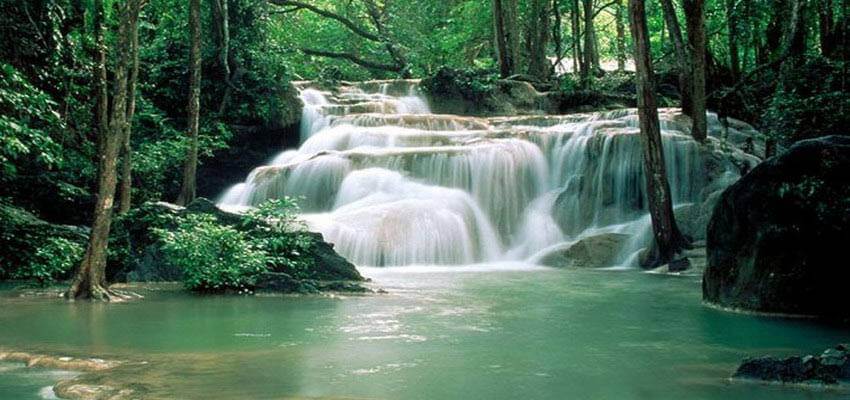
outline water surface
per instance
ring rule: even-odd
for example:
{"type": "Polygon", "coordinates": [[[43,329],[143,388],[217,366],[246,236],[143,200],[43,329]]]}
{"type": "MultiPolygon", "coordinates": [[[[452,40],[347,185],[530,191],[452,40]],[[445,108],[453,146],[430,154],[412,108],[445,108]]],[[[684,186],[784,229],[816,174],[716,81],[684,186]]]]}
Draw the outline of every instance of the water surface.
{"type": "MultiPolygon", "coordinates": [[[[48,353],[123,359],[149,362],[113,371],[111,380],[144,384],[151,398],[276,398],[299,397],[391,399],[589,399],[727,399],[731,398],[774,399],[847,398],[847,391],[824,390],[810,391],[791,386],[733,383],[727,380],[740,358],[767,353],[781,355],[817,352],[850,338],[846,328],[825,326],[812,321],[762,317],[725,312],[701,305],[699,276],[675,277],[628,271],[557,270],[514,265],[497,267],[412,267],[363,269],[363,273],[390,293],[378,295],[321,297],[237,297],[195,296],[172,290],[143,290],[145,300],[121,304],[68,304],[58,300],[0,296],[0,347],[48,353]]],[[[0,398],[38,398],[45,381],[24,379],[20,369],[0,370],[0,398]]]]}

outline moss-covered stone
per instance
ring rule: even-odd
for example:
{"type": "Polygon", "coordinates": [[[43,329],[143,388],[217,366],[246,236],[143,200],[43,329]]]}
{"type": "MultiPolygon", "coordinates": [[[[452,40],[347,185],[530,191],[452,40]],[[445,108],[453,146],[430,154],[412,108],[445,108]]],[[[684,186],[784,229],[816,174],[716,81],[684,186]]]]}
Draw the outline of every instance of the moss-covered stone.
{"type": "MultiPolygon", "coordinates": [[[[219,223],[243,230],[250,229],[244,222],[245,217],[224,211],[216,207],[214,203],[204,198],[200,198],[184,208],[164,202],[148,203],[121,216],[114,222],[110,245],[111,257],[107,276],[114,281],[174,281],[182,279],[182,273],[179,268],[170,264],[161,250],[161,244],[153,229],[169,229],[175,227],[175,218],[191,214],[206,214],[213,215],[219,223]]],[[[324,241],[321,234],[310,232],[306,234],[313,237],[313,244],[305,256],[313,259],[312,267],[304,277],[294,278],[285,271],[270,271],[268,278],[262,281],[260,287],[266,286],[271,290],[304,292],[303,286],[308,285],[316,286],[318,291],[326,286],[312,281],[363,281],[362,277],[353,265],[334,251],[332,246],[324,241]]]]}
{"type": "Polygon", "coordinates": [[[88,229],[76,226],[51,224],[40,219],[31,213],[18,207],[0,202],[0,250],[0,280],[9,279],[17,269],[29,262],[37,250],[50,239],[60,237],[84,245],[88,238],[88,229]]]}
{"type": "Polygon", "coordinates": [[[814,315],[831,318],[850,318],[845,295],[850,276],[844,247],[850,242],[850,139],[838,135],[798,142],[782,155],[768,159],[726,190],[716,206],[708,227],[707,238],[708,265],[703,278],[703,295],[705,300],[724,306],[765,312],[814,315]]]}

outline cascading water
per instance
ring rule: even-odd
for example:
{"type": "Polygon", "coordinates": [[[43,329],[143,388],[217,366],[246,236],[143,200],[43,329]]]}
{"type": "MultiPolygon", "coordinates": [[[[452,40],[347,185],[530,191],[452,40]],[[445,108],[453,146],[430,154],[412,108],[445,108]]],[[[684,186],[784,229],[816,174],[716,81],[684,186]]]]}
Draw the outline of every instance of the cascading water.
{"type": "MultiPolygon", "coordinates": [[[[514,260],[534,262],[547,252],[592,235],[615,232],[630,234],[633,238],[622,250],[621,262],[634,263],[634,253],[649,244],[649,224],[636,111],[632,109],[585,114],[483,118],[431,114],[424,99],[418,95],[416,80],[347,83],[332,91],[320,91],[304,81],[298,84],[304,106],[300,149],[284,151],[269,164],[255,169],[245,182],[234,186],[218,201],[222,208],[244,208],[283,196],[300,197],[304,220],[354,263],[362,266],[457,264],[514,260]]],[[[689,137],[687,119],[670,109],[661,110],[662,136],[674,203],[704,205],[738,177],[741,162],[749,165],[757,161],[717,139],[723,129],[712,115],[709,143],[700,145],[689,137]]],[[[732,131],[752,129],[738,122],[732,131]]]]}

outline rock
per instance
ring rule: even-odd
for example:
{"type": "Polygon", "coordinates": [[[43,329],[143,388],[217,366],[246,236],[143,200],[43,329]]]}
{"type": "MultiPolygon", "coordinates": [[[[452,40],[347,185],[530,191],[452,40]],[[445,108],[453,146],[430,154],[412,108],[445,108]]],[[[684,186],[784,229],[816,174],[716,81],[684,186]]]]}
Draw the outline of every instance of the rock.
{"type": "Polygon", "coordinates": [[[197,179],[199,196],[213,198],[220,195],[235,182],[240,182],[258,165],[262,165],[284,149],[298,146],[302,103],[295,88],[291,84],[277,89],[274,96],[269,97],[268,108],[269,121],[258,121],[250,125],[230,125],[233,135],[227,142],[227,148],[214,151],[211,157],[203,159],[198,168],[197,179]]]}
{"type": "Polygon", "coordinates": [[[826,350],[822,355],[818,356],[807,355],[802,357],[796,356],[783,359],[779,359],[772,357],[762,357],[745,359],[733,375],[733,378],[750,379],[788,383],[812,383],[834,384],[840,381],[850,381],[850,353],[848,353],[846,345],[839,345],[834,348],[826,350]]]}
{"type": "Polygon", "coordinates": [[[553,267],[576,268],[600,268],[612,266],[623,245],[629,237],[628,235],[613,233],[606,233],[601,235],[591,236],[578,241],[556,249],[541,258],[540,264],[553,267]]]}
{"type": "MultiPolygon", "coordinates": [[[[232,226],[241,230],[247,228],[243,222],[244,216],[223,211],[208,199],[199,198],[185,208],[162,202],[145,204],[117,218],[113,225],[113,230],[110,240],[112,253],[119,255],[110,259],[107,275],[111,281],[176,281],[182,279],[182,271],[175,266],[169,264],[160,249],[160,244],[153,230],[157,228],[169,228],[173,225],[172,217],[190,214],[209,214],[215,216],[219,223],[232,226]]],[[[280,291],[310,292],[308,286],[312,285],[316,287],[315,291],[322,290],[325,286],[314,282],[335,281],[362,281],[363,277],[357,271],[355,266],[339,255],[330,244],[325,242],[321,234],[308,232],[314,238],[313,245],[305,255],[314,259],[313,267],[303,279],[297,279],[282,271],[270,271],[258,286],[262,289],[280,291]]]]}
{"type": "MultiPolygon", "coordinates": [[[[89,229],[75,226],[51,224],[20,208],[0,202],[0,255],[0,280],[8,279],[17,269],[26,264],[33,254],[51,238],[61,237],[83,245],[87,243],[89,229]]],[[[68,278],[68,276],[58,278],[68,278]]]]}
{"type": "Polygon", "coordinates": [[[448,68],[441,68],[435,75],[422,80],[420,88],[427,97],[434,113],[480,116],[510,115],[540,113],[545,104],[545,96],[537,92],[533,85],[526,81],[507,79],[500,79],[495,75],[485,71],[473,71],[448,68]]]}
{"type": "Polygon", "coordinates": [[[667,266],[669,272],[673,273],[678,272],[683,272],[691,267],[691,261],[687,258],[682,258],[670,262],[667,266]]]}
{"type": "Polygon", "coordinates": [[[850,172],[850,137],[831,136],[799,142],[782,155],[769,159],[724,191],[709,223],[707,235],[708,265],[703,276],[703,296],[705,300],[723,306],[766,312],[812,315],[843,320],[850,317],[845,295],[850,277],[850,270],[846,266],[846,246],[850,241],[850,172]]]}

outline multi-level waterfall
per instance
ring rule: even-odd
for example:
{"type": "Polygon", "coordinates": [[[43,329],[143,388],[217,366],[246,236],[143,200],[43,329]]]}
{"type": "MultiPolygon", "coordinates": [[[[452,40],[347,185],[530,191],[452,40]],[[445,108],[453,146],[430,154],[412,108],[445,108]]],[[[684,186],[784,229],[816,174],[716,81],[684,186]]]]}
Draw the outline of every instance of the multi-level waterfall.
{"type": "MultiPolygon", "coordinates": [[[[647,243],[649,230],[636,111],[628,109],[609,112],[555,116],[517,116],[485,118],[430,114],[426,101],[417,94],[417,80],[347,83],[331,91],[317,90],[307,82],[298,84],[304,106],[300,149],[284,151],[268,165],[256,168],[243,183],[236,185],[220,198],[219,206],[232,208],[257,205],[268,199],[284,196],[299,197],[307,226],[322,233],[342,255],[359,265],[461,264],[513,260],[535,260],[549,249],[593,235],[609,232],[628,233],[634,237],[618,259],[623,262],[647,243]]],[[[749,163],[754,161],[714,137],[703,146],[690,139],[687,119],[666,108],[661,114],[666,161],[675,205],[711,203],[717,192],[738,178],[741,161],[749,163]]],[[[710,136],[719,136],[721,129],[714,116],[710,136]]],[[[752,129],[736,122],[732,131],[752,129]]]]}

